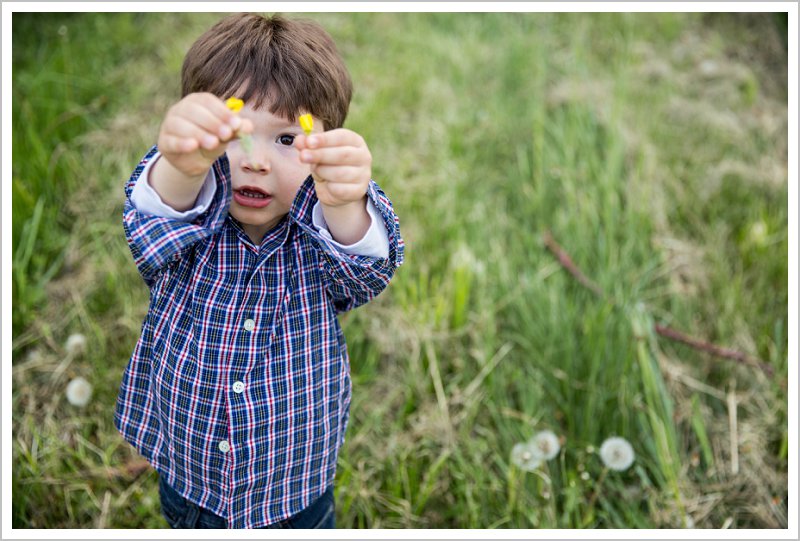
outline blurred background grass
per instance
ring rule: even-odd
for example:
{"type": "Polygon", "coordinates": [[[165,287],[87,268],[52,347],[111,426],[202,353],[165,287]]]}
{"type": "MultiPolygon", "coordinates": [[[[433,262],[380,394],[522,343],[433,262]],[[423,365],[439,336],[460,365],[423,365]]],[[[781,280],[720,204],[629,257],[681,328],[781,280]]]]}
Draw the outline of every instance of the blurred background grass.
{"type": "MultiPolygon", "coordinates": [[[[787,24],[785,14],[326,14],[308,14],[334,35],[357,87],[347,125],[365,136],[374,155],[374,176],[394,201],[407,245],[407,260],[388,290],[374,302],[343,317],[353,372],[352,419],[339,464],[336,490],[338,527],[524,528],[635,527],[787,527],[787,24]],[[655,336],[654,322],[759,358],[773,369],[774,376],[655,336]],[[509,461],[512,446],[545,428],[562,438],[561,453],[534,472],[522,472],[509,461]],[[605,475],[595,449],[612,434],[628,438],[637,453],[633,468],[605,475]],[[567,274],[542,241],[547,230],[606,295],[596,295],[567,274]]],[[[147,307],[148,292],[132,264],[121,226],[124,181],[155,138],[163,113],[179,96],[179,69],[186,49],[221,14],[13,14],[13,527],[167,527],[159,514],[156,475],[117,434],[111,420],[117,389],[147,307]],[[77,375],[90,380],[95,394],[84,409],[68,404],[63,390],[77,375]],[[87,336],[86,351],[69,353],[63,344],[74,332],[87,336]]]]}

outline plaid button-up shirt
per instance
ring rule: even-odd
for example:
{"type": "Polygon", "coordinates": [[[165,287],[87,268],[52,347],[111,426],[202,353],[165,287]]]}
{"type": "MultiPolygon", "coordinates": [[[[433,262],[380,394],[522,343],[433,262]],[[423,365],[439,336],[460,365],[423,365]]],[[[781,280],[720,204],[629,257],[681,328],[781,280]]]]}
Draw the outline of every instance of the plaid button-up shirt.
{"type": "Polygon", "coordinates": [[[367,195],[381,215],[388,234],[389,258],[349,255],[335,248],[312,224],[311,211],[316,199],[311,176],[303,183],[286,218],[255,246],[228,212],[232,194],[228,161],[224,155],[213,166],[218,185],[210,207],[194,221],[181,221],[140,213],[130,201],[131,192],[147,163],[157,152],[154,147],[138,166],[125,186],[124,230],[138,270],[150,288],[150,305],[140,336],[122,379],[115,415],[116,428],[182,496],[227,519],[230,528],[257,528],[279,521],[302,511],[333,482],[338,452],[343,441],[349,414],[350,392],[349,360],[337,314],[365,303],[383,290],[404,258],[398,220],[387,197],[372,180],[367,195]]]}

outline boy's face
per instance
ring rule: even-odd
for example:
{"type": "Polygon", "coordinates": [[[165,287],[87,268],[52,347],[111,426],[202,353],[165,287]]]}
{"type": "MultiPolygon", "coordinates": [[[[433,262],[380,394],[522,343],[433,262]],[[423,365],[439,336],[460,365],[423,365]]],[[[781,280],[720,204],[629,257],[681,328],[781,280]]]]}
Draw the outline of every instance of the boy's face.
{"type": "MultiPolygon", "coordinates": [[[[289,211],[298,189],[310,173],[310,165],[300,161],[299,153],[293,145],[295,137],[304,132],[298,123],[276,116],[268,111],[266,107],[257,110],[245,105],[239,114],[253,123],[252,148],[249,156],[238,140],[232,141],[226,149],[231,171],[233,195],[229,213],[242,224],[244,230],[253,242],[260,243],[265,233],[274,227],[289,211]]],[[[316,121],[313,132],[323,131],[322,121],[316,121]]]]}

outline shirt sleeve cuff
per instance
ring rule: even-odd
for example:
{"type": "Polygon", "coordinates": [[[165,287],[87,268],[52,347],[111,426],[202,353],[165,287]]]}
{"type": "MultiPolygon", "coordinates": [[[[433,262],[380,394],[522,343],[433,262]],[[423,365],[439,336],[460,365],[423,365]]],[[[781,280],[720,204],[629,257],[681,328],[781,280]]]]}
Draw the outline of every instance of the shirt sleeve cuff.
{"type": "Polygon", "coordinates": [[[321,235],[340,251],[346,254],[382,258],[388,258],[389,251],[388,233],[379,212],[371,200],[367,199],[367,211],[371,219],[370,227],[362,239],[351,245],[343,245],[335,241],[329,231],[319,201],[314,206],[312,212],[312,223],[319,231],[321,235]]]}
{"type": "Polygon", "coordinates": [[[195,207],[181,212],[164,203],[158,194],[149,184],[149,175],[152,167],[160,157],[160,153],[156,153],[143,170],[131,193],[131,201],[138,211],[151,215],[188,222],[194,220],[208,209],[213,199],[216,189],[216,178],[212,167],[206,177],[197,198],[195,207]]]}

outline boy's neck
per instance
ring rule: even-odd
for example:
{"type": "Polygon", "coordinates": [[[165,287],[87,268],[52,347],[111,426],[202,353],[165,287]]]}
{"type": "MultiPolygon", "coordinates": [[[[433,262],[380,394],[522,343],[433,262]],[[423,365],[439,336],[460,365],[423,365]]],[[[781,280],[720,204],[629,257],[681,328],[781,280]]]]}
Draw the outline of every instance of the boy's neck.
{"type": "MultiPolygon", "coordinates": [[[[267,234],[272,230],[279,226],[285,217],[285,215],[278,218],[273,222],[268,224],[258,225],[245,224],[238,221],[237,222],[243,231],[255,246],[259,246],[267,234]]],[[[231,218],[235,220],[232,216],[231,218]]]]}

